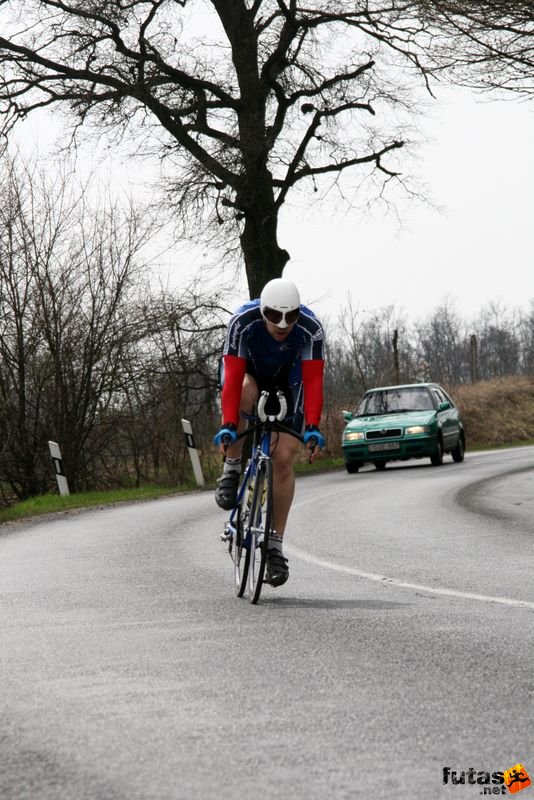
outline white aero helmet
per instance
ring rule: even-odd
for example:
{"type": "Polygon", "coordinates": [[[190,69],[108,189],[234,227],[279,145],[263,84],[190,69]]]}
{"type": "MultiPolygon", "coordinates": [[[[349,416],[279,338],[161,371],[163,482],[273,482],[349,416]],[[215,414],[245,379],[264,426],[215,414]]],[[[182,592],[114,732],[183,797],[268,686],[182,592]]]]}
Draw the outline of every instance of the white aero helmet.
{"type": "Polygon", "coordinates": [[[265,320],[274,324],[278,327],[283,329],[296,322],[300,313],[300,297],[298,289],[291,281],[281,278],[271,280],[267,283],[262,291],[260,298],[260,310],[265,320]]]}

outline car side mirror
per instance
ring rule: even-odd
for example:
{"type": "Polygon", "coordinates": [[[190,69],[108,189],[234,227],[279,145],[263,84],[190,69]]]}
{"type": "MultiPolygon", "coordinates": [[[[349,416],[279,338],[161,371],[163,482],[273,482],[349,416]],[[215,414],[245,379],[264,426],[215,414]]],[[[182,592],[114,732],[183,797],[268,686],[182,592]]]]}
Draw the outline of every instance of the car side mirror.
{"type": "Polygon", "coordinates": [[[445,411],[451,408],[451,403],[447,401],[443,402],[441,402],[438,407],[438,411],[445,411]]]}
{"type": "Polygon", "coordinates": [[[342,411],[343,418],[344,418],[346,422],[350,422],[353,418],[353,413],[349,411],[343,410],[345,411],[342,411]]]}

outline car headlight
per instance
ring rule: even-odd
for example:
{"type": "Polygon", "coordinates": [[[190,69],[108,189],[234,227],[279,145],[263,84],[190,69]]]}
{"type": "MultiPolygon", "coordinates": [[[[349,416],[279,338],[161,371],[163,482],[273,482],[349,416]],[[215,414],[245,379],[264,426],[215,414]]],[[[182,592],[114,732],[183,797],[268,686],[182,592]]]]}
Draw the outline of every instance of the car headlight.
{"type": "Polygon", "coordinates": [[[430,433],[430,426],[424,425],[414,425],[416,426],[407,427],[405,430],[405,435],[411,435],[426,434],[430,433]]]}
{"type": "Polygon", "coordinates": [[[344,434],[344,441],[360,441],[365,439],[365,433],[361,431],[349,431],[344,434]]]}

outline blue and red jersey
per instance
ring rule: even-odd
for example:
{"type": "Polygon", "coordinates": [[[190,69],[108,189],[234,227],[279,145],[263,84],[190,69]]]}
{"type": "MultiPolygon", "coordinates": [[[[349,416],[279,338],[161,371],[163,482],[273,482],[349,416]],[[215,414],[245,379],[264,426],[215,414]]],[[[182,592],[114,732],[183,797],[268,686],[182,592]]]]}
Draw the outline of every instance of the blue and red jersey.
{"type": "Polygon", "coordinates": [[[279,379],[291,386],[302,383],[304,388],[304,409],[306,424],[319,426],[323,402],[324,334],[321,323],[310,309],[302,305],[299,319],[284,341],[277,341],[268,332],[261,314],[259,300],[252,300],[240,307],[229,321],[223,356],[225,375],[222,396],[223,421],[237,424],[242,384],[245,373],[251,374],[261,384],[266,383],[271,385],[279,379]]]}

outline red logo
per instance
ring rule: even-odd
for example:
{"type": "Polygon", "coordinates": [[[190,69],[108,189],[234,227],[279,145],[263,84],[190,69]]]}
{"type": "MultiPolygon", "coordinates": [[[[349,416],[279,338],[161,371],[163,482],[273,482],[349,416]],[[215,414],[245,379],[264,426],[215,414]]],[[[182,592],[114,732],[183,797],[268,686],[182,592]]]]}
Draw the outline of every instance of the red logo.
{"type": "Polygon", "coordinates": [[[507,788],[510,793],[516,793],[531,785],[531,780],[526,770],[522,764],[518,764],[508,770],[504,771],[504,782],[507,788]]]}

